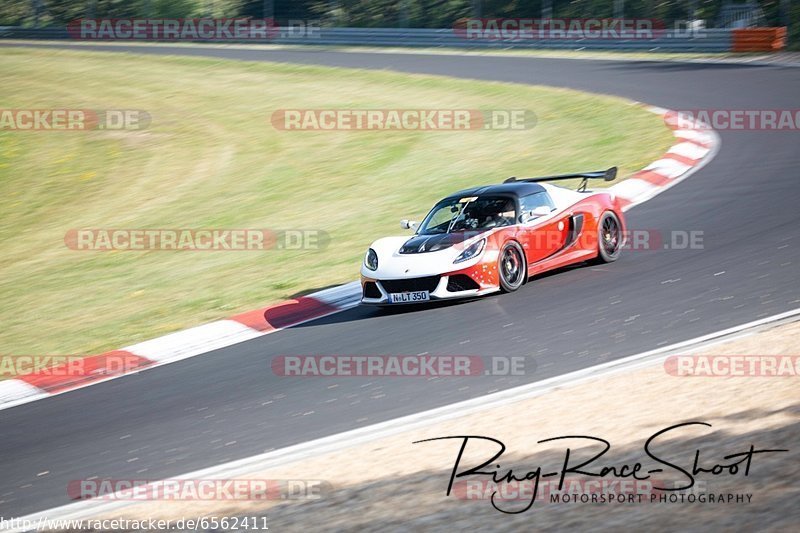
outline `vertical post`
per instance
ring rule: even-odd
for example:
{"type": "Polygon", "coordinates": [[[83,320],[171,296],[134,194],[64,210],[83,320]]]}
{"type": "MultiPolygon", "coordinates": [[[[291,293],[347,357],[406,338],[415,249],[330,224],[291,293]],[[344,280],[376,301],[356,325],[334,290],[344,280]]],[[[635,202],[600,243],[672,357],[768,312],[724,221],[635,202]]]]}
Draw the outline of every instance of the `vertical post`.
{"type": "Polygon", "coordinates": [[[333,20],[333,26],[347,26],[350,18],[347,18],[348,13],[339,12],[339,6],[337,0],[330,0],[329,4],[329,11],[336,14],[333,20]]]}
{"type": "Polygon", "coordinates": [[[781,24],[786,27],[786,44],[788,47],[792,35],[791,32],[791,0],[780,0],[781,20],[781,24]]]}
{"type": "Polygon", "coordinates": [[[481,18],[482,16],[482,0],[472,0],[472,14],[473,18],[481,18]]]}
{"type": "Polygon", "coordinates": [[[32,7],[34,12],[34,27],[37,28],[39,27],[40,7],[40,1],[38,0],[31,0],[32,7]]]}
{"type": "Polygon", "coordinates": [[[779,14],[780,20],[780,24],[787,27],[787,34],[790,21],[790,0],[780,0],[779,14]]]}
{"type": "Polygon", "coordinates": [[[408,0],[400,0],[400,4],[399,8],[400,10],[398,23],[400,28],[409,28],[409,9],[408,0]]]}
{"type": "Polygon", "coordinates": [[[541,19],[551,19],[553,13],[552,4],[552,0],[542,0],[542,4],[541,19]]]}
{"type": "Polygon", "coordinates": [[[613,7],[613,17],[618,20],[624,19],[624,0],[614,0],[613,7]]]}

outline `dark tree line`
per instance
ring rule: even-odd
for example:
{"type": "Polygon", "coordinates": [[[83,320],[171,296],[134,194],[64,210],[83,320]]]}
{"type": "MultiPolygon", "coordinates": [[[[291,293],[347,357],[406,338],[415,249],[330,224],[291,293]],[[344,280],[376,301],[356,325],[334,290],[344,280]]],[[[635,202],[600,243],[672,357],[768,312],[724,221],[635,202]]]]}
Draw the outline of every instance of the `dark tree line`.
{"type": "MultiPolygon", "coordinates": [[[[41,26],[61,25],[76,18],[117,18],[140,17],[168,18],[223,17],[247,16],[256,18],[270,17],[280,23],[296,20],[318,20],[325,26],[377,27],[447,28],[460,18],[479,16],[488,17],[515,17],[536,18],[549,11],[555,17],[614,17],[622,13],[625,17],[658,19],[669,25],[692,18],[704,19],[709,27],[716,26],[720,9],[733,0],[0,0],[0,25],[41,26]]],[[[769,26],[789,25],[792,43],[800,42],[800,0],[756,0],[769,26]]]]}

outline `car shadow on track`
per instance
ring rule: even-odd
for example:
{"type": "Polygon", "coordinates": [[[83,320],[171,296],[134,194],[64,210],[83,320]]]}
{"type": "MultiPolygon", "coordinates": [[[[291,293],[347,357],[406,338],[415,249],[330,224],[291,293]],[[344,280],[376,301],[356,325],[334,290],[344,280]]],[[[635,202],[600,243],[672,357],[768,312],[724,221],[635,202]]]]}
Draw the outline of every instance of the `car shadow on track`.
{"type": "MultiPolygon", "coordinates": [[[[477,302],[491,300],[504,297],[504,293],[496,292],[487,295],[476,297],[453,300],[434,301],[426,303],[382,306],[366,305],[361,304],[353,308],[293,326],[291,328],[304,328],[345,323],[394,316],[400,316],[452,308],[477,302]]],[[[564,267],[532,276],[528,281],[526,285],[521,288],[520,292],[528,291],[531,284],[571,270],[593,266],[588,262],[564,267]]],[[[318,291],[323,289],[313,289],[291,296],[294,298],[318,291]]]]}
{"type": "Polygon", "coordinates": [[[426,304],[414,304],[390,306],[381,306],[365,305],[361,304],[353,308],[314,320],[293,326],[293,328],[301,328],[314,327],[326,325],[337,324],[384,317],[406,315],[414,313],[459,306],[481,298],[472,298],[460,300],[431,302],[426,304]]]}

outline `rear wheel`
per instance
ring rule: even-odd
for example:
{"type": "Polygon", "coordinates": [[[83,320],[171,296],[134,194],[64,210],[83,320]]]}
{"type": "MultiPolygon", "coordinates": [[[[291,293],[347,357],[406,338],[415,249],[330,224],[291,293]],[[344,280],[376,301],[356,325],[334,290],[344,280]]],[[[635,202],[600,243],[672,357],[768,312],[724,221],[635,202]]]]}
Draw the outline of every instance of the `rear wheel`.
{"type": "Polygon", "coordinates": [[[525,256],[521,246],[515,241],[510,241],[503,246],[500,253],[498,266],[499,280],[501,289],[505,292],[514,292],[524,283],[526,271],[525,256]]]}
{"type": "Polygon", "coordinates": [[[623,239],[621,223],[616,214],[610,211],[606,211],[601,217],[598,224],[598,260],[605,263],[612,262],[618,259],[621,252],[623,239]]]}

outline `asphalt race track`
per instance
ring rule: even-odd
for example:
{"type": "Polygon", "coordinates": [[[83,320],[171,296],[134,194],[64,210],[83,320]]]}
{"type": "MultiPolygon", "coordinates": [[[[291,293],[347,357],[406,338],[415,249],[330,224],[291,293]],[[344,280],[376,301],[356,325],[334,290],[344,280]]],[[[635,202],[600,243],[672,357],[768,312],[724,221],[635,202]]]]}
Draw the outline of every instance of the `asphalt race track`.
{"type": "MultiPolygon", "coordinates": [[[[577,268],[538,278],[516,293],[470,302],[402,312],[358,308],[205,355],[0,412],[0,516],[18,516],[68,503],[67,482],[97,476],[118,479],[153,479],[164,478],[575,370],[800,307],[798,212],[800,201],[800,132],[721,131],[721,150],[712,162],[684,182],[627,213],[632,229],[704,231],[704,249],[628,252],[614,265],[577,268]],[[274,376],[269,365],[273,356],[289,354],[415,354],[524,355],[536,362],[525,377],[440,379],[290,378],[274,376]]],[[[348,53],[313,51],[265,51],[161,46],[134,48],[142,54],[178,54],[372,68],[565,87],[616,95],[672,109],[800,109],[800,69],[751,65],[564,60],[535,58],[348,53]]],[[[429,206],[420,206],[420,213],[397,213],[397,218],[422,215],[429,206]]],[[[75,47],[124,51],[125,47],[75,47]]],[[[614,392],[598,390],[598,401],[614,392]]]]}

